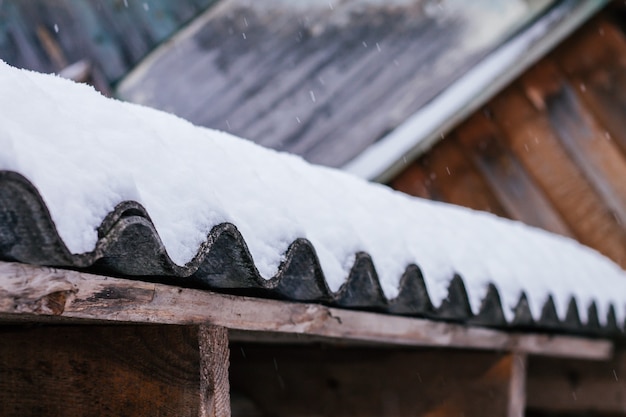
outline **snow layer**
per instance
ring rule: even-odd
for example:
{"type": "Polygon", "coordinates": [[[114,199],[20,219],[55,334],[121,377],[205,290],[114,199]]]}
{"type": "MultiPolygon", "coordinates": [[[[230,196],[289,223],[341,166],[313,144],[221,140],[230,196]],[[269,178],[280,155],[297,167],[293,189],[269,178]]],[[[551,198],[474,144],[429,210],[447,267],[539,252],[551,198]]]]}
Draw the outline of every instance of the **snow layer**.
{"type": "Polygon", "coordinates": [[[575,297],[585,321],[586,307],[595,299],[601,319],[605,319],[610,303],[614,304],[619,322],[623,322],[626,291],[626,273],[608,259],[572,240],[483,213],[449,205],[412,198],[339,171],[311,165],[297,157],[272,151],[222,132],[197,127],[177,117],[151,109],[105,98],[89,87],[56,77],[15,69],[0,61],[0,170],[13,170],[25,176],[38,188],[51,213],[59,234],[73,254],[93,251],[97,240],[96,228],[121,200],[136,200],[147,209],[172,260],[181,265],[191,260],[213,226],[230,221],[241,231],[262,277],[273,277],[289,244],[299,237],[309,239],[315,247],[330,288],[336,291],[347,277],[357,251],[371,254],[387,298],[397,295],[399,280],[407,265],[414,263],[421,267],[431,299],[436,306],[446,297],[448,284],[455,272],[463,277],[475,313],[490,281],[498,287],[508,319],[523,290],[528,296],[533,314],[538,318],[543,304],[551,293],[560,316],[564,318],[569,297],[575,297]]]}

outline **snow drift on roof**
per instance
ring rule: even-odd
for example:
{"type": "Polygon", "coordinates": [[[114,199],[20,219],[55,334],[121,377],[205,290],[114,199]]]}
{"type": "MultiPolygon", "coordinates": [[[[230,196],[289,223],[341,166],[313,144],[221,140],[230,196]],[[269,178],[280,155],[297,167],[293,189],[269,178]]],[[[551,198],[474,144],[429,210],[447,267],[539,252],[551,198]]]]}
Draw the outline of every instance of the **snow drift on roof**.
{"type": "Polygon", "coordinates": [[[575,241],[484,213],[444,204],[412,198],[379,185],[371,184],[336,170],[312,166],[297,157],[268,150],[222,132],[196,127],[177,117],[143,107],[105,98],[88,87],[52,76],[14,69],[0,61],[0,171],[18,173],[34,185],[49,211],[59,236],[72,254],[97,253],[98,230],[120,202],[138,202],[146,211],[171,260],[180,266],[191,265],[217,225],[234,224],[245,241],[260,275],[268,279],[276,274],[292,242],[306,238],[313,247],[330,290],[338,291],[363,253],[370,255],[384,293],[389,300],[398,295],[402,276],[410,265],[418,265],[434,307],[444,303],[455,276],[462,276],[472,310],[477,313],[493,283],[500,294],[504,314],[509,322],[522,294],[526,295],[533,317],[540,317],[550,295],[559,317],[566,318],[572,297],[580,308],[581,320],[587,322],[587,308],[595,302],[600,320],[605,323],[612,304],[618,323],[624,323],[626,273],[608,259],[575,241]]]}

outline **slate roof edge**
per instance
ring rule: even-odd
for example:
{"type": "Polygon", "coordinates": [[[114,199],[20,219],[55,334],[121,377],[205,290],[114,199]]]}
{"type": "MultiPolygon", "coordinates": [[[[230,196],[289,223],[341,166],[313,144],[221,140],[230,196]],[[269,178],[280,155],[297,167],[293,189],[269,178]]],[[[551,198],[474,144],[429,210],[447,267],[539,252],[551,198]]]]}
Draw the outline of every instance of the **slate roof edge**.
{"type": "Polygon", "coordinates": [[[551,295],[543,302],[541,317],[532,317],[526,293],[520,294],[512,321],[506,321],[499,292],[494,284],[489,284],[477,315],[472,313],[463,277],[457,274],[450,280],[447,297],[440,306],[433,306],[419,266],[410,264],[403,273],[397,298],[387,299],[383,293],[372,258],[366,253],[357,253],[348,278],[336,293],[329,290],[314,247],[307,239],[297,239],[289,246],[277,274],[267,281],[260,276],[245,241],[235,225],[228,223],[219,224],[212,229],[192,260],[183,266],[175,264],[170,258],[147,212],[140,204],[130,201],[121,202],[103,221],[98,229],[98,241],[94,250],[83,254],[71,254],[59,236],[48,209],[36,188],[20,174],[10,171],[0,171],[0,260],[75,269],[133,279],[163,282],[172,285],[206,288],[223,292],[302,302],[315,302],[341,308],[372,311],[511,330],[527,330],[590,336],[624,337],[624,323],[617,323],[614,304],[609,307],[606,320],[600,319],[595,301],[588,306],[578,306],[574,298],[570,299],[566,317],[559,317],[551,295]],[[580,322],[582,307],[587,307],[587,323],[580,322]]]}
{"type": "Polygon", "coordinates": [[[499,91],[529,68],[608,3],[608,0],[594,0],[587,2],[562,1],[548,11],[536,21],[494,51],[430,102],[385,136],[367,148],[360,154],[341,168],[346,171],[366,179],[385,183],[402,171],[406,164],[430,149],[451,129],[496,95],[499,91]]]}

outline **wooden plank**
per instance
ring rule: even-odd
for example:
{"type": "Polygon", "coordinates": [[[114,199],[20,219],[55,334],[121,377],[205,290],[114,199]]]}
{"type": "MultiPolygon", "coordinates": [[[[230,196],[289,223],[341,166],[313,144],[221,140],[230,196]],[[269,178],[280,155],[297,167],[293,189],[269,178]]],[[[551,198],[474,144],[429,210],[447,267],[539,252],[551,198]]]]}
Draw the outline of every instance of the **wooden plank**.
{"type": "Polygon", "coordinates": [[[510,371],[508,398],[508,417],[523,417],[525,412],[526,402],[526,390],[527,356],[523,354],[514,354],[509,355],[510,361],[510,371]]]}
{"type": "Polygon", "coordinates": [[[626,225],[626,173],[626,157],[613,141],[607,139],[600,128],[590,118],[586,110],[582,108],[575,94],[569,89],[565,87],[560,93],[551,97],[548,107],[549,120],[573,160],[581,169],[588,180],[594,187],[610,209],[621,225],[626,225]]]}
{"type": "Polygon", "coordinates": [[[70,0],[47,1],[43,0],[35,0],[26,2],[16,1],[0,2],[0,14],[9,24],[0,21],[0,58],[15,66],[47,72],[60,70],[68,64],[87,58],[106,75],[107,86],[123,75],[152,49],[212,3],[212,0],[181,0],[173,2],[166,0],[133,1],[129,0],[106,0],[95,2],[86,2],[70,0]]]}
{"type": "Polygon", "coordinates": [[[622,152],[626,153],[626,122],[623,115],[626,104],[626,39],[622,31],[606,19],[602,18],[594,21],[564,45],[555,56],[555,60],[568,76],[571,82],[576,88],[580,98],[599,123],[610,132],[610,139],[620,146],[622,152]]]}
{"type": "Polygon", "coordinates": [[[25,327],[0,327],[0,416],[95,416],[198,416],[200,377],[197,332],[195,328],[182,326],[101,326],[25,327]]]}
{"type": "Polygon", "coordinates": [[[302,155],[308,160],[330,166],[342,166],[430,101],[511,34],[510,29],[522,27],[540,13],[546,3],[517,14],[521,10],[502,5],[514,14],[507,14],[510,25],[496,25],[478,44],[467,40],[476,33],[461,28],[485,25],[485,19],[495,19],[490,6],[461,6],[454,14],[457,24],[440,26],[438,19],[424,9],[421,1],[372,2],[368,1],[334,2],[329,10],[325,4],[309,3],[293,6],[293,2],[270,3],[230,0],[224,1],[175,37],[174,42],[167,43],[118,86],[118,94],[127,100],[169,110],[197,124],[226,130],[266,146],[302,155]],[[178,83],[167,86],[172,73],[181,75],[178,83]]]}
{"type": "Polygon", "coordinates": [[[623,115],[626,108],[626,68],[604,67],[598,69],[593,73],[584,77],[571,76],[570,81],[576,88],[579,98],[584,102],[585,106],[592,114],[604,131],[602,137],[618,146],[622,154],[626,156],[626,121],[623,115]]]}
{"type": "Polygon", "coordinates": [[[434,199],[433,194],[430,189],[430,181],[429,176],[425,169],[417,161],[408,165],[401,174],[393,179],[388,185],[394,189],[416,197],[430,199],[434,199]]]}
{"type": "Polygon", "coordinates": [[[572,232],[540,189],[529,176],[519,161],[507,147],[501,131],[482,113],[477,113],[456,130],[456,138],[475,164],[487,182],[494,193],[503,204],[512,218],[533,226],[542,228],[552,232],[567,236],[572,236],[572,232]]]}
{"type": "Polygon", "coordinates": [[[221,327],[201,325],[198,329],[199,350],[200,358],[200,417],[228,417],[231,415],[230,411],[230,393],[228,368],[229,364],[229,349],[228,332],[226,328],[221,327]]]}
{"type": "Polygon", "coordinates": [[[427,191],[427,197],[433,199],[463,206],[478,210],[488,211],[503,217],[510,217],[510,213],[505,209],[499,200],[493,193],[488,184],[455,141],[450,138],[446,138],[436,146],[426,155],[412,165],[411,169],[407,170],[394,180],[390,185],[399,190],[414,195],[420,196],[420,187],[424,187],[427,191]]]}
{"type": "Polygon", "coordinates": [[[6,320],[16,320],[27,315],[30,321],[45,320],[54,317],[122,322],[178,324],[210,324],[240,330],[320,336],[342,341],[358,340],[394,345],[455,347],[515,351],[546,355],[603,359],[609,356],[613,347],[608,341],[549,335],[507,333],[499,331],[412,318],[338,309],[315,304],[293,303],[220,294],[210,292],[114,278],[58,269],[0,262],[0,316],[6,320]]]}
{"type": "Polygon", "coordinates": [[[563,413],[585,412],[589,415],[596,415],[600,413],[613,413],[623,416],[626,412],[626,355],[623,350],[618,352],[611,361],[596,363],[591,363],[583,361],[539,358],[529,358],[527,390],[527,408],[534,410],[542,410],[546,412],[563,413]]]}
{"type": "Polygon", "coordinates": [[[561,216],[581,242],[596,249],[626,268],[626,233],[602,198],[592,186],[566,152],[553,130],[547,117],[541,111],[541,100],[537,101],[536,108],[531,103],[531,95],[525,97],[520,87],[511,87],[498,100],[498,116],[493,119],[503,131],[510,147],[537,184],[541,187],[561,216]],[[521,118],[517,113],[526,115],[521,118]],[[501,122],[508,119],[508,123],[501,122]]]}
{"type": "Polygon", "coordinates": [[[450,350],[444,354],[439,350],[400,350],[311,347],[286,348],[243,344],[234,345],[232,351],[231,384],[233,391],[247,398],[255,407],[268,415],[281,416],[404,416],[521,416],[510,412],[509,399],[515,356],[493,353],[450,350]]]}
{"type": "Polygon", "coordinates": [[[540,101],[544,113],[553,131],[570,158],[579,168],[581,172],[620,224],[626,225],[626,184],[623,180],[626,176],[626,156],[616,144],[609,140],[600,126],[596,123],[588,109],[582,105],[579,94],[583,94],[580,85],[574,86],[570,85],[564,75],[551,59],[544,59],[542,63],[523,77],[522,82],[527,93],[531,90],[536,101],[540,101]]]}

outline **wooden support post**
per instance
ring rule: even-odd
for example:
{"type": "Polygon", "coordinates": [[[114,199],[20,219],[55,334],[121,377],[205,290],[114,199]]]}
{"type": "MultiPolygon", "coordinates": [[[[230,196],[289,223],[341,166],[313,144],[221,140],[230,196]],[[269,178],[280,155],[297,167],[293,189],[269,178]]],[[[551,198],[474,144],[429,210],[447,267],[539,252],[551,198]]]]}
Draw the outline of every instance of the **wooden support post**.
{"type": "Polygon", "coordinates": [[[198,330],[198,334],[200,355],[200,372],[201,376],[200,387],[200,417],[230,417],[230,406],[228,365],[229,361],[228,330],[223,327],[201,325],[198,330]]]}
{"type": "Polygon", "coordinates": [[[508,417],[523,417],[526,403],[526,384],[527,362],[527,356],[524,354],[515,353],[508,356],[510,360],[509,398],[508,403],[508,417]]]}

